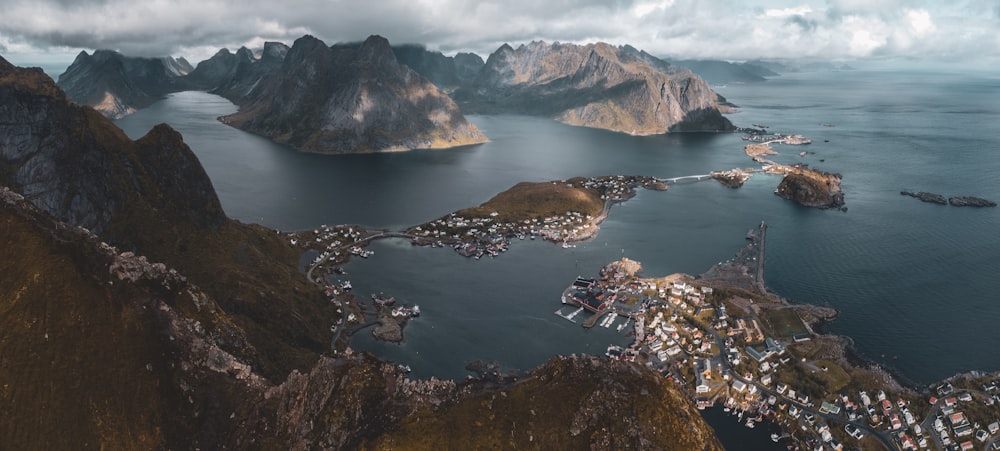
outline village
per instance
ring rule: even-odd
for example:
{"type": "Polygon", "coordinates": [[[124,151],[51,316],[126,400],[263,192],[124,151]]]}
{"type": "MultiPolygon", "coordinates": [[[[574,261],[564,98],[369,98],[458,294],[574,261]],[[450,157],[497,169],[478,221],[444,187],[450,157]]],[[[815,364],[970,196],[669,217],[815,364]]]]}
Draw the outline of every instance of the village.
{"type": "MultiPolygon", "coordinates": [[[[809,306],[775,303],[762,283],[766,224],[747,232],[748,245],[731,259],[717,264],[697,278],[680,274],[654,279],[639,277],[640,263],[625,259],[607,265],[596,278],[578,277],[561,295],[563,307],[554,313],[581,326],[612,328],[633,338],[630,347],[609,346],[607,356],[643,364],[684,389],[701,409],[719,405],[748,428],[764,422],[779,425],[782,432],[771,439],[792,449],[1000,450],[1000,379],[995,375],[964,375],[921,391],[897,384],[890,375],[827,355],[840,344],[812,330],[809,306]]],[[[374,239],[392,237],[409,238],[413,244],[435,247],[452,246],[458,254],[472,258],[495,256],[507,249],[513,239],[543,239],[567,246],[592,236],[611,205],[631,198],[639,186],[661,189],[653,178],[617,176],[550,182],[554,189],[585,190],[599,200],[601,212],[579,208],[535,217],[485,206],[455,213],[402,232],[368,231],[356,226],[324,227],[287,235],[291,245],[313,250],[303,264],[309,279],[323,287],[341,316],[331,324],[334,342],[348,340],[350,334],[373,325],[375,338],[399,342],[406,322],[419,314],[419,307],[394,305],[390,297],[373,296],[371,304],[354,296],[341,266],[352,256],[367,258],[373,253],[364,246],[374,239]]]]}
{"type": "Polygon", "coordinates": [[[763,421],[780,425],[783,432],[770,437],[792,449],[829,450],[858,449],[916,450],[921,449],[958,450],[1000,449],[1000,376],[965,375],[929,388],[922,393],[894,384],[832,359],[814,357],[825,338],[812,332],[792,307],[759,308],[750,292],[709,285],[694,277],[678,274],[656,279],[639,278],[640,263],[625,259],[607,265],[596,279],[578,277],[563,293],[561,302],[567,306],[555,312],[564,318],[587,327],[612,327],[615,322],[634,338],[630,347],[609,346],[608,357],[637,362],[654,370],[686,391],[701,409],[719,405],[750,429],[763,421]]]}
{"type": "Polygon", "coordinates": [[[572,204],[564,213],[555,213],[548,211],[543,214],[523,211],[522,206],[499,203],[496,207],[488,203],[477,209],[464,210],[409,229],[405,233],[411,236],[414,244],[435,247],[451,246],[460,255],[477,259],[486,256],[495,257],[509,249],[511,240],[542,239],[560,244],[564,247],[572,247],[573,243],[592,238],[613,204],[626,201],[635,195],[637,187],[662,190],[666,189],[666,185],[651,177],[627,176],[612,176],[583,178],[541,183],[535,186],[553,185],[557,188],[592,196],[594,201],[588,210],[572,204]]]}

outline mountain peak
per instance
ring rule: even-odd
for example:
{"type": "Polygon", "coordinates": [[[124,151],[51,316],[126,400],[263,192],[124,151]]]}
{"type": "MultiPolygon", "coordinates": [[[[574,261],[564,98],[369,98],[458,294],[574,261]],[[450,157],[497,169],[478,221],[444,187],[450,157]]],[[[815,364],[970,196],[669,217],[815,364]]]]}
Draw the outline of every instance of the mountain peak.
{"type": "Polygon", "coordinates": [[[372,64],[376,67],[390,68],[398,64],[397,60],[387,39],[378,35],[371,35],[362,44],[359,49],[358,59],[372,64]]]}

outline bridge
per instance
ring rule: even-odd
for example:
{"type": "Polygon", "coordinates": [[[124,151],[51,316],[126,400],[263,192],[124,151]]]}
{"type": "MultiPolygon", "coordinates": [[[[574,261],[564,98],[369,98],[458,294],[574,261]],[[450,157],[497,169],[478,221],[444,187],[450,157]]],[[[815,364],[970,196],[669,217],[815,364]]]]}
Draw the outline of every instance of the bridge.
{"type": "Polygon", "coordinates": [[[704,174],[702,175],[694,175],[678,177],[671,178],[665,179],[661,179],[659,180],[669,184],[676,183],[683,180],[690,180],[699,181],[707,179],[713,176],[710,174],[704,174]]]}

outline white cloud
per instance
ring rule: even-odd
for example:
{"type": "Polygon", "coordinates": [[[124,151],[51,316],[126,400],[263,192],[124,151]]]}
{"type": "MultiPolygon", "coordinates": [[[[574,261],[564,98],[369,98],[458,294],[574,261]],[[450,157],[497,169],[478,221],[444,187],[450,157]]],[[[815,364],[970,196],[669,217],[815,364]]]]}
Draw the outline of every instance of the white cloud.
{"type": "Polygon", "coordinates": [[[923,0],[761,0],[752,5],[726,0],[480,0],[282,0],[185,0],[138,2],[131,0],[0,0],[0,44],[6,47],[5,53],[47,53],[57,49],[81,49],[110,48],[137,55],[184,55],[196,62],[220,49],[275,40],[289,44],[302,34],[312,34],[329,43],[361,40],[371,34],[381,34],[394,43],[421,43],[444,52],[475,51],[484,57],[505,42],[515,45],[536,39],[579,43],[600,40],[615,44],[629,44],[661,56],[741,60],[765,57],[813,57],[830,59],[941,56],[960,58],[1000,57],[1000,46],[990,45],[1000,39],[1000,7],[995,0],[968,0],[958,3],[923,0]]]}
{"type": "Polygon", "coordinates": [[[784,8],[778,9],[768,9],[764,11],[764,16],[770,18],[786,18],[794,16],[803,16],[812,13],[812,8],[806,4],[801,6],[784,8]]]}

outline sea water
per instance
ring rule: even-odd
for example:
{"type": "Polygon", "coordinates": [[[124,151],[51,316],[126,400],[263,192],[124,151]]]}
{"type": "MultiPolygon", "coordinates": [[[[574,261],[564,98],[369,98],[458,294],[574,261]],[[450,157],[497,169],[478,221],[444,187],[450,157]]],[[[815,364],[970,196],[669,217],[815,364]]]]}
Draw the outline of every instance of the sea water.
{"type": "MultiPolygon", "coordinates": [[[[640,191],[637,197],[613,208],[597,237],[570,250],[539,241],[518,240],[499,259],[468,260],[447,249],[416,248],[399,239],[373,242],[374,257],[347,264],[348,276],[361,297],[379,291],[420,306],[424,314],[407,326],[405,344],[376,343],[365,331],[356,335],[352,345],[410,365],[417,376],[463,377],[465,364],[474,359],[495,360],[511,368],[527,369],[558,353],[602,353],[606,345],[628,341],[613,329],[588,331],[555,315],[562,290],[578,275],[593,276],[607,262],[624,256],[643,262],[645,276],[700,272],[732,255],[743,242],[746,230],[765,220],[769,224],[766,285],[789,300],[831,306],[841,313],[826,329],[853,338],[861,355],[889,367],[915,383],[929,383],[962,370],[1000,370],[1000,334],[989,334],[1000,319],[1000,234],[1000,210],[931,205],[899,194],[902,189],[1000,199],[1000,138],[1000,79],[993,74],[878,69],[788,74],[759,83],[716,88],[741,109],[728,117],[737,125],[766,124],[775,132],[806,134],[814,143],[806,146],[776,146],[776,162],[798,163],[842,174],[847,211],[807,209],[773,195],[778,177],[758,174],[740,189],[729,189],[712,180],[675,185],[667,192],[640,191]]],[[[489,143],[454,149],[337,156],[302,153],[221,124],[215,117],[236,111],[230,102],[204,92],[179,93],[117,122],[130,136],[139,137],[159,121],[178,128],[203,163],[229,216],[290,231],[344,223],[399,229],[438,218],[454,210],[479,204],[518,182],[613,174],[673,177],[755,165],[743,153],[739,134],[677,134],[643,137],[564,125],[547,119],[518,116],[470,116],[490,139],[489,143]]]]}

